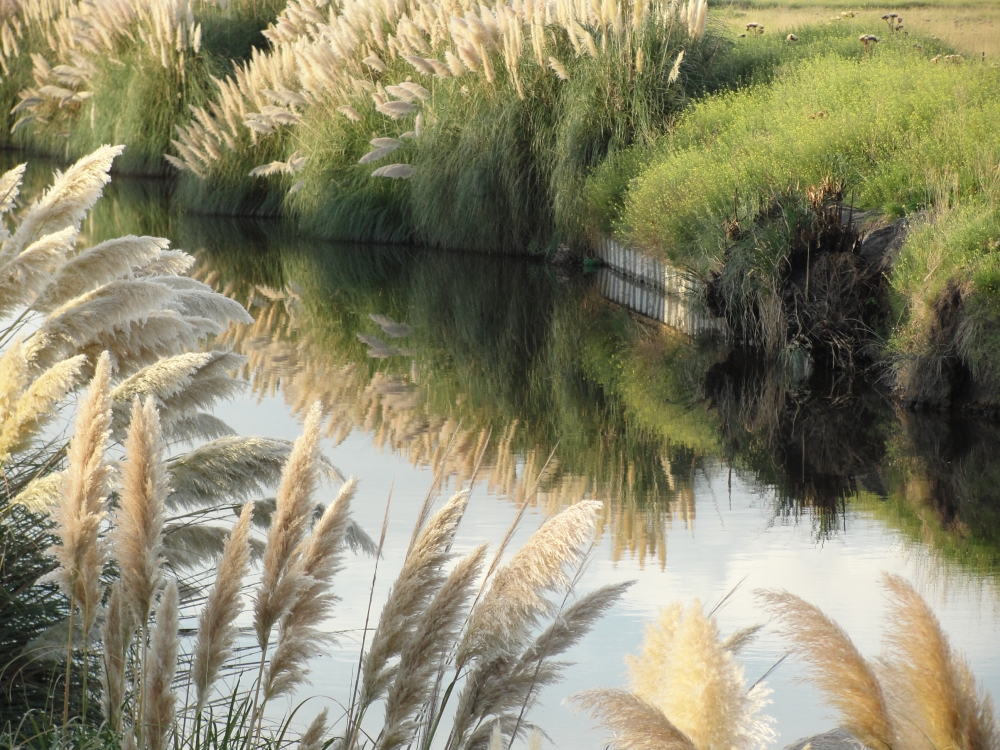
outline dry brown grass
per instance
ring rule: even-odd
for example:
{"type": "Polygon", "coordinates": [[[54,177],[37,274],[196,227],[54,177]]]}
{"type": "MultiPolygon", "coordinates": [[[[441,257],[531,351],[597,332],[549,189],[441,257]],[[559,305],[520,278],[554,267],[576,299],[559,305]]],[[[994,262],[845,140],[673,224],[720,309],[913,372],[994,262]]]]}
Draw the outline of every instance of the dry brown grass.
{"type": "Polygon", "coordinates": [[[767,32],[782,35],[810,24],[835,24],[843,12],[854,12],[854,18],[849,20],[871,23],[871,33],[879,35],[888,30],[880,15],[891,11],[900,13],[904,20],[904,30],[916,35],[935,36],[969,58],[978,58],[984,55],[987,60],[1000,61],[1000,4],[987,1],[950,4],[942,2],[932,7],[910,7],[892,3],[859,11],[856,4],[842,4],[835,1],[813,4],[807,2],[754,4],[721,8],[715,14],[715,18],[721,19],[734,33],[742,32],[744,24],[751,21],[763,24],[767,32]]]}

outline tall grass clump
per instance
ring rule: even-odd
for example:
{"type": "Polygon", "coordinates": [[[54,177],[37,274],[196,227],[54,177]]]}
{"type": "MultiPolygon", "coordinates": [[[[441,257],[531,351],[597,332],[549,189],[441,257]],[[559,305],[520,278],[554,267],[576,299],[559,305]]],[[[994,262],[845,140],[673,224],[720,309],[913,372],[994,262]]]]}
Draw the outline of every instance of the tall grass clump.
{"type": "MultiPolygon", "coordinates": [[[[259,663],[242,667],[232,652],[241,645],[236,621],[243,608],[243,588],[248,574],[253,506],[247,503],[225,543],[214,584],[201,609],[190,676],[177,657],[185,642],[179,631],[178,607],[199,605],[203,598],[178,595],[178,581],[162,555],[167,471],[156,407],[136,400],[127,438],[119,507],[99,538],[87,538],[88,549],[100,548],[107,534],[115,538],[109,567],[120,572],[108,590],[98,577],[99,598],[109,598],[107,619],[96,648],[103,649],[105,729],[124,745],[158,749],[180,745],[198,747],[237,742],[255,746],[280,742],[288,728],[286,719],[273,724],[266,709],[269,702],[308,682],[309,660],[328,649],[332,636],[321,628],[338,600],[331,585],[342,566],[356,481],[346,482],[335,499],[316,518],[314,496],[324,465],[318,451],[320,408],[314,405],[283,469],[275,509],[267,529],[260,580],[254,593],[253,629],[259,663]],[[233,698],[213,695],[222,675],[238,687],[233,698]],[[188,678],[195,684],[193,694],[177,690],[188,678]]],[[[486,569],[485,545],[461,559],[451,551],[469,496],[462,491],[416,526],[412,545],[363,651],[350,704],[340,726],[326,727],[326,711],[321,712],[304,736],[318,747],[337,739],[343,747],[429,745],[437,732],[447,733],[450,748],[483,747],[497,726],[507,745],[532,728],[526,717],[541,688],[557,679],[563,665],[552,660],[579,640],[599,616],[623,594],[628,584],[603,587],[566,606],[595,524],[599,503],[578,503],[546,522],[505,565],[499,565],[504,545],[486,569]],[[364,718],[381,715],[381,728],[364,718]],[[557,607],[549,597],[554,594],[564,602],[557,607]]],[[[110,398],[100,372],[91,385],[90,398],[110,398]]],[[[81,416],[77,430],[96,432],[86,417],[81,416]]],[[[60,518],[57,534],[69,535],[60,518]]],[[[82,468],[70,464],[71,476],[82,468]]]]}
{"type": "Polygon", "coordinates": [[[199,205],[216,211],[272,210],[277,201],[313,231],[331,238],[387,241],[408,240],[444,246],[497,250],[549,242],[555,230],[573,234],[574,195],[587,171],[613,149],[656,137],[685,98],[689,82],[700,78],[721,43],[706,27],[707,6],[698,0],[683,2],[499,4],[490,7],[430,6],[420,2],[354,2],[321,19],[305,13],[303,3],[293,2],[265,34],[273,45],[219,84],[216,100],[196,112],[196,120],[179,132],[175,165],[201,179],[187,182],[199,205]],[[263,195],[256,186],[272,182],[263,195]]]}
{"type": "Polygon", "coordinates": [[[212,78],[230,73],[233,60],[248,56],[253,46],[265,43],[259,31],[277,16],[277,3],[251,0],[217,4],[211,0],[56,2],[49,0],[13,0],[0,28],[0,143],[63,158],[79,157],[107,142],[124,143],[129,147],[116,167],[123,171],[160,175],[169,168],[164,159],[176,126],[189,120],[191,106],[205,102],[212,88],[212,78]]]}
{"type": "MultiPolygon", "coordinates": [[[[51,189],[24,210],[2,239],[4,314],[13,320],[3,332],[3,468],[8,479],[3,528],[34,519],[52,542],[52,559],[36,547],[37,575],[48,573],[64,596],[33,577],[23,583],[18,623],[47,638],[48,679],[58,697],[29,706],[36,739],[104,737],[114,745],[165,748],[178,742],[202,747],[232,741],[273,743],[288,727],[271,723],[273,701],[308,681],[309,660],[330,646],[324,625],[338,600],[332,585],[348,547],[372,543],[349,517],[356,482],[347,481],[329,506],[316,501],[323,479],[340,476],[319,451],[321,413],[317,405],[306,417],[304,435],[292,446],[257,438],[239,438],[203,409],[236,390],[231,373],[243,360],[230,353],[198,350],[206,333],[220,334],[231,321],[250,323],[243,308],[182,273],[192,259],[155,238],[125,237],[78,250],[75,243],[78,226],[99,196],[118,148],[106,147],[58,175],[51,189]],[[76,428],[69,442],[42,440],[39,429],[71,392],[89,383],[76,411],[76,428]],[[256,588],[252,647],[237,626],[253,559],[261,559],[261,578],[256,588]],[[181,618],[199,621],[196,638],[182,636],[181,618]],[[235,698],[220,698],[219,682],[240,686],[235,698]],[[274,501],[256,499],[277,484],[274,501]]],[[[352,748],[380,735],[379,746],[397,747],[448,732],[452,748],[479,747],[498,724],[506,743],[529,732],[528,713],[542,687],[557,679],[563,664],[553,660],[576,642],[627,587],[611,585],[573,601],[573,592],[601,503],[583,501],[551,519],[504,565],[504,544],[488,566],[484,547],[459,560],[451,550],[469,495],[461,492],[435,513],[429,500],[398,579],[365,646],[352,704],[336,732],[352,748]]],[[[5,641],[7,664],[40,660],[36,645],[5,641]]],[[[5,214],[14,206],[24,166],[2,176],[5,214]]],[[[305,737],[319,746],[335,737],[319,717],[305,737]]],[[[1,571],[7,581],[31,572],[4,559],[1,571]]]]}

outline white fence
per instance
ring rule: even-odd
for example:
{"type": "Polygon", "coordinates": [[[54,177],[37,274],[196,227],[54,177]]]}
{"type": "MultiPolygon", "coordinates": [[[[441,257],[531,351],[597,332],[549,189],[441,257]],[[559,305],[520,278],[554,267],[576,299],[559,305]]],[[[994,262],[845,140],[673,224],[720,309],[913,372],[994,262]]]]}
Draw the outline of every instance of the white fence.
{"type": "Polygon", "coordinates": [[[631,248],[627,248],[610,239],[603,239],[599,245],[598,254],[605,265],[599,272],[599,287],[606,298],[643,316],[664,324],[693,337],[725,334],[725,323],[709,314],[703,304],[699,281],[673,268],[666,263],[631,248]]]}

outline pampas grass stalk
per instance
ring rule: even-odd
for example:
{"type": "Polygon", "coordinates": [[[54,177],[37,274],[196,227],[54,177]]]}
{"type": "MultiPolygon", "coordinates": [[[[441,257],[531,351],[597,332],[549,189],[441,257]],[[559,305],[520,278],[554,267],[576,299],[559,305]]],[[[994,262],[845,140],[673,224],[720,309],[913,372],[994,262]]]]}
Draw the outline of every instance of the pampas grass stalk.
{"type": "Polygon", "coordinates": [[[468,492],[462,492],[453,496],[445,506],[432,516],[418,537],[389,594],[372,639],[372,644],[363,661],[363,678],[360,697],[359,725],[366,708],[384,695],[395,673],[395,669],[387,666],[390,659],[402,652],[419,616],[445,580],[441,569],[448,558],[448,550],[468,502],[468,492]]]}
{"type": "MultiPolygon", "coordinates": [[[[52,548],[59,565],[54,574],[61,589],[70,598],[70,613],[67,643],[67,664],[63,716],[63,725],[68,722],[70,678],[73,655],[74,612],[79,609],[85,650],[96,618],[103,591],[100,579],[106,555],[99,535],[100,525],[104,517],[110,470],[104,459],[111,421],[111,405],[109,396],[110,362],[106,353],[100,356],[87,394],[81,401],[74,435],[70,442],[67,456],[69,468],[65,476],[64,490],[55,514],[59,544],[52,548]]],[[[86,694],[86,666],[84,672],[84,694],[86,694]]]]}
{"type": "Polygon", "coordinates": [[[125,699],[127,675],[128,653],[134,638],[136,627],[134,616],[124,597],[120,583],[115,583],[111,588],[106,618],[102,632],[102,640],[104,656],[103,663],[102,697],[105,720],[113,733],[120,735],[123,728],[122,722],[125,699]]]}
{"type": "Polygon", "coordinates": [[[101,195],[104,187],[110,180],[109,172],[112,161],[123,152],[124,146],[103,146],[87,156],[80,159],[64,173],[57,173],[54,183],[27,211],[14,234],[7,241],[0,252],[0,263],[15,256],[31,243],[43,236],[68,227],[79,228],[87,213],[101,195]]]}
{"type": "Polygon", "coordinates": [[[307,532],[310,521],[311,499],[318,483],[318,466],[321,408],[316,404],[310,410],[305,420],[303,434],[296,440],[283,472],[277,495],[276,509],[268,534],[263,566],[262,580],[254,610],[254,625],[260,648],[265,652],[269,642],[271,630],[293,601],[301,582],[295,577],[292,563],[307,532]]]}
{"type": "Polygon", "coordinates": [[[258,721],[258,735],[262,725],[263,713],[258,707],[267,663],[267,650],[274,625],[291,608],[300,592],[308,583],[300,566],[295,564],[308,529],[312,507],[311,499],[319,480],[318,466],[321,410],[317,402],[309,411],[305,421],[303,434],[296,440],[283,471],[276,499],[276,510],[269,529],[263,564],[262,578],[254,608],[254,626],[261,654],[252,712],[258,721]]]}
{"type": "MultiPolygon", "coordinates": [[[[125,441],[126,457],[122,467],[122,482],[120,502],[115,518],[114,547],[119,565],[123,597],[138,625],[141,634],[140,653],[141,663],[145,665],[148,640],[148,622],[155,594],[161,583],[164,505],[168,490],[166,471],[163,458],[164,449],[157,412],[151,397],[142,405],[138,398],[133,401],[132,418],[125,441]]],[[[133,707],[140,712],[146,701],[147,678],[144,673],[140,681],[139,700],[133,707]]],[[[143,744],[143,727],[139,726],[139,742],[143,744]]]]}
{"type": "Polygon", "coordinates": [[[343,568],[344,535],[348,525],[350,504],[357,487],[357,478],[351,478],[341,489],[335,501],[326,509],[303,546],[295,563],[304,582],[288,612],[281,619],[276,650],[270,659],[264,682],[264,703],[277,695],[288,693],[306,680],[308,659],[319,653],[321,644],[331,639],[317,627],[330,615],[333,605],[340,599],[330,591],[333,576],[343,568]]]}
{"type": "Polygon", "coordinates": [[[328,713],[327,709],[323,709],[314,719],[301,737],[298,744],[298,750],[322,750],[324,743],[324,739],[327,729],[327,723],[328,713]]]}
{"type": "Polygon", "coordinates": [[[156,623],[152,633],[150,648],[144,663],[144,682],[146,687],[142,713],[142,739],[146,750],[167,750],[174,725],[176,697],[172,689],[172,683],[176,669],[179,644],[178,633],[178,591],[176,582],[171,580],[163,590],[156,613],[156,623]]]}
{"type": "Polygon", "coordinates": [[[228,539],[217,569],[216,580],[200,617],[196,642],[194,647],[193,676],[197,698],[196,713],[201,713],[221,668],[231,654],[238,632],[236,620],[242,610],[241,590],[243,581],[249,569],[250,550],[249,537],[253,514],[253,504],[246,503],[228,539]]]}
{"type": "Polygon", "coordinates": [[[847,634],[817,607],[787,592],[761,591],[758,596],[768,610],[781,621],[779,633],[786,638],[801,657],[814,668],[810,679],[824,692],[828,700],[839,712],[843,726],[872,750],[891,750],[895,746],[896,736],[893,719],[889,712],[882,687],[871,664],[862,656],[847,634]]]}
{"type": "Polygon", "coordinates": [[[534,669],[528,689],[524,695],[511,737],[512,741],[517,737],[520,727],[537,691],[543,665],[546,661],[564,653],[583,638],[597,620],[634,585],[635,580],[602,587],[584,596],[560,613],[545,631],[521,655],[518,663],[529,669],[534,663],[534,669]]]}
{"type": "Polygon", "coordinates": [[[970,671],[962,658],[955,653],[930,607],[908,582],[896,575],[883,574],[883,584],[889,595],[891,611],[886,641],[887,657],[884,668],[892,706],[903,720],[899,722],[901,732],[911,731],[914,736],[906,738],[905,747],[917,747],[927,743],[934,748],[973,748],[978,746],[972,738],[983,733],[976,727],[979,707],[974,684],[969,685],[970,671]]]}
{"type": "Polygon", "coordinates": [[[592,534],[600,502],[586,502],[572,506],[545,523],[503,569],[499,569],[492,586],[473,611],[456,654],[456,678],[464,666],[477,660],[459,696],[449,747],[460,747],[474,739],[468,733],[484,731],[480,724],[489,716],[515,711],[517,715],[505,716],[516,731],[537,687],[555,679],[557,671],[544,667],[545,659],[565,640],[557,622],[543,635],[547,643],[528,644],[530,629],[541,614],[552,611],[554,607],[542,594],[563,585],[571,589],[564,570],[566,565],[583,557],[582,545],[592,534]],[[509,616],[512,622],[496,623],[494,618],[509,616]],[[531,607],[526,610],[522,605],[530,596],[531,607]]]}
{"type": "MultiPolygon", "coordinates": [[[[459,523],[467,505],[469,495],[467,491],[457,493],[427,521],[411,545],[401,570],[389,593],[373,635],[371,647],[361,656],[360,673],[360,690],[356,685],[348,718],[349,722],[346,747],[351,747],[361,731],[361,724],[368,708],[386,693],[397,671],[397,667],[388,665],[390,660],[401,653],[416,625],[417,619],[445,580],[441,568],[449,558],[449,550],[459,523]]],[[[384,523],[379,547],[381,549],[386,527],[384,523]]]]}
{"type": "Polygon", "coordinates": [[[599,501],[585,501],[572,506],[546,522],[513,557],[508,565],[498,570],[489,590],[473,611],[457,659],[459,668],[475,655],[491,654],[516,649],[523,641],[528,629],[550,605],[542,594],[567,583],[564,567],[580,557],[582,544],[592,536],[598,511],[603,507],[599,501]]]}
{"type": "Polygon", "coordinates": [[[648,627],[640,657],[627,659],[632,675],[635,693],[644,700],[656,706],[701,749],[764,747],[772,737],[769,718],[756,716],[765,694],[762,688],[747,692],[742,667],[734,658],[729,639],[722,638],[714,617],[706,615],[698,600],[686,609],[676,605],[666,610],[657,625],[648,627]]]}
{"type": "Polygon", "coordinates": [[[456,565],[419,620],[412,635],[401,652],[398,671],[388,693],[386,703],[385,725],[380,746],[381,750],[395,750],[413,740],[419,727],[414,716],[430,692],[430,683],[444,666],[443,662],[455,645],[466,609],[485,557],[486,546],[482,545],[456,565]]]}
{"type": "Polygon", "coordinates": [[[114,546],[119,564],[123,593],[137,620],[141,623],[149,616],[155,594],[161,583],[162,532],[165,515],[165,500],[169,491],[159,417],[152,398],[148,398],[142,404],[137,397],[133,402],[132,415],[125,442],[126,458],[122,465],[122,485],[120,502],[115,518],[116,529],[114,546]]]}

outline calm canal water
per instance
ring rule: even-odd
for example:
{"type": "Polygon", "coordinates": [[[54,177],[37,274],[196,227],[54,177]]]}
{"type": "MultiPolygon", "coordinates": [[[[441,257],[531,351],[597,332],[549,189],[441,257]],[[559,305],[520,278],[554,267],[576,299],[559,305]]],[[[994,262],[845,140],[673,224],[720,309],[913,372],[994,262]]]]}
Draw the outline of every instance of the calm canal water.
{"type": "MultiPolygon", "coordinates": [[[[361,478],[354,518],[376,537],[391,492],[387,548],[374,600],[381,601],[402,560],[419,507],[437,477],[443,481],[442,498],[472,482],[476,456],[486,450],[459,538],[459,552],[499,542],[522,502],[531,505],[513,546],[522,541],[551,513],[587,497],[604,501],[604,515],[583,590],[622,580],[636,580],[626,597],[572,653],[564,682],[546,691],[532,717],[561,749],[605,747],[587,718],[574,715],[563,699],[581,689],[625,683],[624,655],[637,650],[646,623],[671,601],[698,598],[711,605],[738,586],[718,616],[723,632],[767,620],[752,595],[756,588],[784,588],[813,602],[841,623],[867,656],[879,652],[885,610],[879,579],[882,570],[902,574],[915,583],[986,686],[1000,698],[998,575],[1000,555],[1000,425],[903,413],[863,382],[830,381],[806,390],[791,373],[764,369],[712,344],[696,344],[605,301],[592,274],[561,272],[526,260],[306,242],[275,225],[250,221],[171,216],[165,183],[118,179],[83,228],[92,242],[129,233],[161,235],[199,257],[194,275],[246,304],[257,322],[228,336],[225,343],[248,356],[246,394],[215,411],[240,433],[295,438],[310,404],[321,401],[327,423],[326,455],[346,474],[361,478]]],[[[314,706],[347,696],[372,579],[373,560],[357,556],[336,582],[343,601],[330,628],[340,632],[340,647],[313,664],[314,706]]],[[[780,745],[834,725],[814,690],[797,682],[802,668],[787,659],[769,677],[780,745]]],[[[746,676],[753,682],[785,654],[781,642],[767,630],[745,654],[746,676]]]]}

